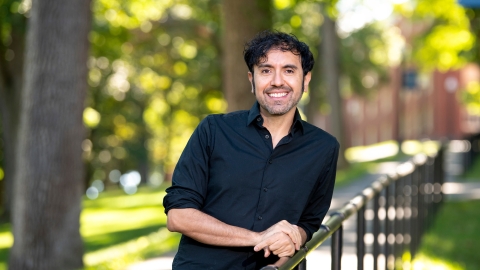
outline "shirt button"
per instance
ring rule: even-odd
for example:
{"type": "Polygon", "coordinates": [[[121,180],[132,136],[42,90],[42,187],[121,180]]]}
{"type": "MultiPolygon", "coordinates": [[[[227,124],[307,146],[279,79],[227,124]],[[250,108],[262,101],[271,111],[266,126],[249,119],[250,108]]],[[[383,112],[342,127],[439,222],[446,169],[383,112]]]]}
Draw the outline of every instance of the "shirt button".
{"type": "Polygon", "coordinates": [[[268,139],[269,139],[269,135],[265,135],[265,138],[268,139]]]}
{"type": "Polygon", "coordinates": [[[267,162],[270,164],[274,163],[273,162],[271,159],[267,162]]]}
{"type": "Polygon", "coordinates": [[[258,116],[257,121],[260,122],[261,120],[260,116],[259,118],[258,116]]]}
{"type": "Polygon", "coordinates": [[[264,188],[263,191],[266,192],[269,190],[266,188],[264,188]]]}
{"type": "Polygon", "coordinates": [[[258,219],[261,220],[262,220],[262,216],[258,216],[258,219]]]}

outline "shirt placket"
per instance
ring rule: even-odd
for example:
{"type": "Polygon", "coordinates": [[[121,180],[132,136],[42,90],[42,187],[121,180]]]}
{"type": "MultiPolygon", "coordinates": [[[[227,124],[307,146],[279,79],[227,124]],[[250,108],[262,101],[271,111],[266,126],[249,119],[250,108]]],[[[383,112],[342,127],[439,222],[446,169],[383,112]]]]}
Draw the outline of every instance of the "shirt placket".
{"type": "Polygon", "coordinates": [[[266,155],[265,165],[263,173],[262,178],[260,189],[260,193],[253,226],[253,231],[259,231],[267,228],[263,225],[265,221],[264,218],[264,214],[268,207],[265,202],[266,202],[266,197],[270,195],[269,184],[276,180],[272,178],[274,174],[269,172],[273,170],[275,154],[280,151],[279,146],[286,144],[290,142],[292,138],[291,134],[288,135],[281,139],[276,148],[274,150],[270,132],[265,128],[263,126],[263,119],[260,117],[257,118],[258,129],[257,129],[265,145],[269,150],[269,154],[266,155]]]}

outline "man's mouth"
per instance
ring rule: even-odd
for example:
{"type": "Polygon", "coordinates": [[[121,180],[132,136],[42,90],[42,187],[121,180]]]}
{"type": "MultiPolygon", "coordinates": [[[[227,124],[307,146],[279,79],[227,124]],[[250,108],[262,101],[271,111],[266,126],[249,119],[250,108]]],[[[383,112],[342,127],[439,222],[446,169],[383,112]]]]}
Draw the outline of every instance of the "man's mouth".
{"type": "Polygon", "coordinates": [[[288,93],[286,92],[283,92],[279,93],[269,93],[268,95],[269,97],[278,98],[286,96],[288,93]]]}

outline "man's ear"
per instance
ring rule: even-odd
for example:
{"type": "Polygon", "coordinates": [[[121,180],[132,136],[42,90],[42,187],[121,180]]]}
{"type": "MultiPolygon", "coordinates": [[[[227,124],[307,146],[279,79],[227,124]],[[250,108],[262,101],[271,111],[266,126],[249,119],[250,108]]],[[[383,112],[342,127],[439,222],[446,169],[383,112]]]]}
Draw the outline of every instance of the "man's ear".
{"type": "Polygon", "coordinates": [[[253,74],[250,72],[248,72],[248,78],[251,84],[251,92],[254,93],[254,87],[253,82],[254,84],[253,79],[253,74]]]}
{"type": "Polygon", "coordinates": [[[311,80],[311,72],[308,72],[304,77],[304,92],[307,92],[308,90],[308,86],[311,80]]]}

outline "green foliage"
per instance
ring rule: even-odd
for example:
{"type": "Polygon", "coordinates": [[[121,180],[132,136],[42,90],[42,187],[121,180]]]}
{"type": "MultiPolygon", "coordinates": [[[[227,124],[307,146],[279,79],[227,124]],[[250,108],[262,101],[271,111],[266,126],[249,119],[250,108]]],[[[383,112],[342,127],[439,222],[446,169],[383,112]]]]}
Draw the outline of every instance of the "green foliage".
{"type": "Polygon", "coordinates": [[[5,49],[11,44],[12,38],[12,31],[13,29],[17,32],[25,33],[26,25],[25,21],[25,17],[28,13],[30,6],[26,2],[28,1],[12,0],[0,0],[0,46],[2,54],[1,55],[2,61],[6,60],[5,59],[5,49]]]}
{"type": "MultiPolygon", "coordinates": [[[[353,94],[367,95],[375,90],[379,84],[387,80],[387,67],[390,63],[388,53],[387,41],[389,41],[389,33],[384,29],[375,24],[370,24],[354,32],[340,37],[340,65],[342,76],[342,95],[347,96],[353,94]]],[[[274,28],[278,30],[295,34],[299,39],[307,43],[312,51],[316,60],[315,69],[319,71],[321,63],[320,60],[321,27],[323,23],[324,17],[322,10],[326,8],[329,15],[334,16],[337,14],[334,8],[336,1],[300,1],[295,5],[290,1],[281,1],[277,0],[273,2],[276,9],[274,16],[274,28]]],[[[321,103],[326,103],[326,98],[318,80],[319,73],[316,73],[311,84],[311,91],[320,91],[321,103]]]]}
{"type": "Polygon", "coordinates": [[[98,176],[105,180],[110,170],[117,169],[123,172],[147,165],[153,166],[152,171],[170,174],[176,161],[194,128],[206,114],[224,112],[226,107],[220,88],[220,72],[218,32],[218,19],[219,7],[217,1],[196,1],[194,6],[188,1],[160,1],[156,0],[136,1],[123,1],[97,0],[93,4],[94,22],[90,38],[92,46],[92,56],[89,62],[89,83],[91,88],[87,102],[88,110],[85,115],[95,120],[95,111],[101,117],[97,124],[90,125],[90,138],[85,143],[85,158],[90,163],[89,179],[93,180],[98,176]]]}
{"type": "Polygon", "coordinates": [[[469,114],[474,115],[480,115],[480,83],[476,81],[473,81],[468,84],[465,90],[461,92],[461,98],[463,102],[467,105],[467,110],[469,114]]]}
{"type": "Polygon", "coordinates": [[[479,200],[464,202],[446,202],[440,211],[432,228],[423,236],[419,252],[415,258],[413,265],[415,269],[461,269],[468,270],[479,269],[480,265],[478,258],[478,239],[480,239],[480,214],[478,210],[480,206],[479,200]]]}
{"type": "Polygon", "coordinates": [[[397,6],[397,11],[412,22],[410,28],[415,27],[423,31],[416,30],[411,33],[415,39],[411,56],[414,63],[418,65],[421,69],[428,70],[437,68],[441,70],[445,70],[453,68],[458,68],[465,64],[469,59],[466,53],[471,50],[475,42],[475,38],[469,28],[469,19],[464,8],[459,5],[456,0],[414,0],[413,9],[411,3],[407,3],[397,6]]]}
{"type": "MultiPolygon", "coordinates": [[[[141,2],[102,0],[93,2],[93,29],[90,35],[92,56],[89,62],[89,80],[90,88],[84,118],[89,131],[89,140],[84,142],[84,156],[89,165],[88,182],[97,179],[106,180],[110,171],[117,168],[121,171],[136,170],[146,165],[150,167],[150,171],[164,174],[168,179],[185,144],[199,121],[207,114],[225,112],[226,106],[221,89],[220,36],[220,2],[215,0],[196,1],[194,5],[188,1],[169,1],[147,0],[141,2]]],[[[323,21],[319,2],[312,1],[278,1],[273,1],[275,29],[294,33],[309,44],[316,56],[320,40],[320,27],[323,21]]],[[[348,77],[360,70],[366,70],[376,78],[381,76],[381,68],[368,57],[359,62],[362,68],[352,69],[350,63],[344,65],[348,77]]],[[[359,47],[363,54],[368,55],[372,45],[378,46],[376,31],[372,30],[366,34],[351,39],[364,38],[359,47]]],[[[361,74],[352,80],[351,89],[365,90],[360,80],[368,74],[361,74]]],[[[335,1],[326,1],[331,5],[335,1]]]]}
{"type": "Polygon", "coordinates": [[[387,81],[387,68],[390,63],[389,59],[387,43],[386,32],[376,24],[371,24],[352,33],[341,40],[342,45],[340,48],[342,76],[346,82],[341,92],[347,96],[353,93],[364,95],[374,92],[373,90],[381,84],[387,81]]]}

